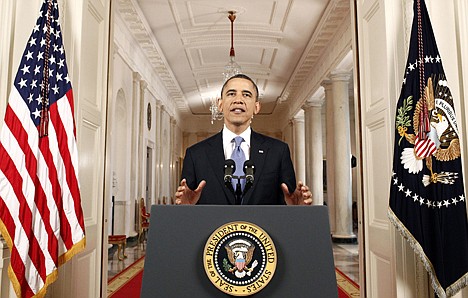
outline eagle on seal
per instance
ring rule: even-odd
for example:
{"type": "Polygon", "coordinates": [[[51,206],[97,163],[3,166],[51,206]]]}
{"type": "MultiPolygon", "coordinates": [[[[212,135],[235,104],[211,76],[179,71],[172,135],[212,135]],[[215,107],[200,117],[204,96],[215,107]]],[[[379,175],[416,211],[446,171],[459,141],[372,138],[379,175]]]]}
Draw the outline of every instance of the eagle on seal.
{"type": "Polygon", "coordinates": [[[255,260],[250,268],[248,267],[252,260],[255,248],[249,241],[243,240],[235,240],[228,243],[225,247],[227,252],[228,258],[233,267],[228,270],[229,272],[234,274],[237,278],[242,278],[246,275],[250,276],[252,270],[257,266],[258,262],[255,260]]]}

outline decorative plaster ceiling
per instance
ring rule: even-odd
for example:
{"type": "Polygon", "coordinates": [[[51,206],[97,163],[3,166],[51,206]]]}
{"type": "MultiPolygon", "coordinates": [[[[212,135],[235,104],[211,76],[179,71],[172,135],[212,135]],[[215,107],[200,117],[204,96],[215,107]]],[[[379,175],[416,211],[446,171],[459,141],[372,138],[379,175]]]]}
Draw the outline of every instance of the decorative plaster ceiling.
{"type": "Polygon", "coordinates": [[[153,68],[165,85],[181,114],[200,115],[210,115],[209,107],[213,98],[218,96],[223,82],[223,70],[228,61],[231,40],[228,11],[232,10],[236,11],[236,19],[234,23],[234,44],[237,63],[241,66],[243,71],[257,82],[262,104],[261,114],[275,115],[278,104],[292,100],[306,78],[320,62],[319,57],[326,49],[338,28],[350,13],[349,0],[198,0],[119,0],[118,10],[147,56],[153,68]]]}

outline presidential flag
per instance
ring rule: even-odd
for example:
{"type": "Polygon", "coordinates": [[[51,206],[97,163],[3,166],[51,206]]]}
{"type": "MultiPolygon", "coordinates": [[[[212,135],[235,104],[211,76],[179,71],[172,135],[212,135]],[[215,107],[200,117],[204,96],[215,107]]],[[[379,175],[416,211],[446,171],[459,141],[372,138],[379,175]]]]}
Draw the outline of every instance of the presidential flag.
{"type": "Polygon", "coordinates": [[[9,267],[9,276],[18,297],[44,297],[48,285],[57,280],[59,267],[85,247],[85,231],[78,180],[78,165],[72,89],[68,74],[56,0],[44,0],[38,20],[28,41],[13,83],[0,136],[0,230],[11,251],[11,259],[9,267]]]}
{"type": "Polygon", "coordinates": [[[459,133],[453,102],[461,99],[453,98],[442,65],[442,60],[438,51],[430,20],[423,0],[414,0],[414,15],[408,57],[400,97],[397,105],[395,127],[394,160],[388,214],[390,219],[418,255],[429,275],[433,289],[439,297],[450,297],[468,284],[468,235],[465,193],[462,172],[459,133]]]}

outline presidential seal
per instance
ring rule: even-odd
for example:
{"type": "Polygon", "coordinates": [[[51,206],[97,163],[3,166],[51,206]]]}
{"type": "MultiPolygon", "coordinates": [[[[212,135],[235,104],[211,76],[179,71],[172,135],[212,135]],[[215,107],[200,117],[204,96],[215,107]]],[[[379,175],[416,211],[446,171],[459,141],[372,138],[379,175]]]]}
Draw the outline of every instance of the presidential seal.
{"type": "Polygon", "coordinates": [[[256,225],[246,222],[232,222],[224,225],[215,230],[207,240],[203,253],[203,259],[205,271],[212,284],[220,290],[232,296],[247,296],[252,295],[264,289],[271,280],[275,272],[277,261],[277,254],[275,246],[270,236],[262,229],[256,225]]]}

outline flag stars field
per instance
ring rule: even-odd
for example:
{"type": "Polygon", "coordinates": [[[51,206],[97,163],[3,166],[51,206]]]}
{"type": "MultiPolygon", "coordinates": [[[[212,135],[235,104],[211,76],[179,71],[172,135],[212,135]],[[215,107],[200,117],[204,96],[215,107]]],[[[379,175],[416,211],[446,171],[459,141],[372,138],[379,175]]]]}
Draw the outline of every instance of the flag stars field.
{"type": "MultiPolygon", "coordinates": [[[[414,63],[415,64],[409,63],[407,69],[409,70],[405,73],[409,75],[409,71],[412,71],[418,68],[420,64],[424,63],[423,62],[422,59],[416,59],[414,63]]],[[[434,63],[434,59],[436,63],[441,63],[441,59],[438,54],[436,58],[431,57],[433,56],[425,56],[424,58],[424,62],[425,64],[434,63]]],[[[402,83],[405,83],[405,79],[404,82],[402,83]]]]}
{"type": "MultiPolygon", "coordinates": [[[[457,206],[457,202],[458,203],[466,201],[464,195],[459,195],[460,200],[456,197],[450,199],[439,201],[431,200],[421,197],[415,192],[413,196],[413,191],[411,190],[402,183],[401,182],[398,186],[398,191],[403,193],[407,197],[412,198],[414,203],[418,202],[420,206],[424,205],[431,209],[440,208],[444,205],[447,209],[451,205],[457,206]]],[[[398,178],[393,178],[393,185],[398,185],[398,178]]],[[[392,172],[392,176],[396,175],[392,172]]]]}

